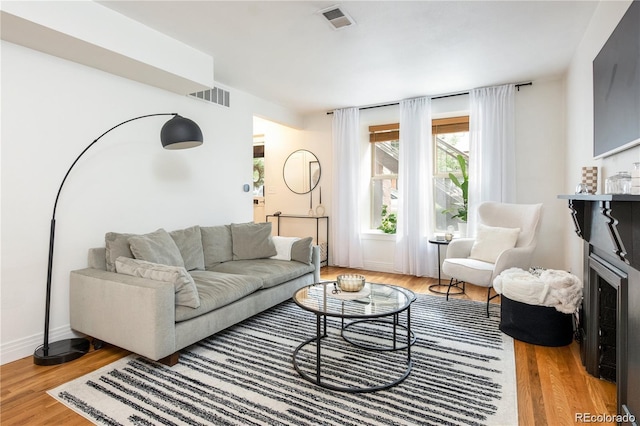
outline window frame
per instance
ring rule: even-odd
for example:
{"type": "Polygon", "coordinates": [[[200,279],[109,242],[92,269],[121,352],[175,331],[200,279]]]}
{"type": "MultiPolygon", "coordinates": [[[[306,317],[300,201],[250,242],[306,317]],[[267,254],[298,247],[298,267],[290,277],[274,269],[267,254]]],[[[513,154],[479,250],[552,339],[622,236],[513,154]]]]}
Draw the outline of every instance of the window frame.
{"type": "MultiPolygon", "coordinates": [[[[446,133],[450,133],[469,132],[469,115],[458,115],[460,116],[432,119],[433,169],[433,173],[431,177],[431,184],[435,186],[435,179],[440,178],[449,179],[449,172],[440,172],[437,166],[437,155],[438,145],[436,135],[446,133]]],[[[395,180],[396,188],[398,183],[398,174],[376,174],[375,168],[376,164],[376,151],[374,146],[371,151],[371,165],[369,187],[370,185],[370,228],[375,230],[376,209],[380,210],[381,206],[375,206],[374,181],[388,179],[395,180]]],[[[372,144],[393,141],[397,141],[398,145],[400,144],[400,127],[399,123],[386,123],[388,124],[374,125],[369,126],[369,142],[372,144]]],[[[452,173],[457,176],[461,176],[460,171],[453,171],[452,173]]]]}

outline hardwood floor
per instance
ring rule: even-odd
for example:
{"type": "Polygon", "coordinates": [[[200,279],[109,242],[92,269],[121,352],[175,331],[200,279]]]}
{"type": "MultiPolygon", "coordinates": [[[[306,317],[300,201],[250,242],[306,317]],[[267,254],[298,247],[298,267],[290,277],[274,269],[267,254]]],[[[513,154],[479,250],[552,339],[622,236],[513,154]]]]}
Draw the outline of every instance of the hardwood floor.
{"type": "MultiPolygon", "coordinates": [[[[605,414],[615,414],[616,408],[615,385],[589,376],[581,364],[578,346],[574,343],[565,347],[555,348],[536,346],[516,341],[515,346],[519,425],[574,425],[576,413],[605,414]]],[[[30,357],[0,366],[0,383],[1,393],[0,422],[3,426],[14,425],[86,425],[91,423],[57,402],[45,392],[50,389],[128,355],[127,351],[107,345],[98,351],[93,351],[77,360],[63,365],[46,367],[34,365],[30,357]]],[[[431,294],[427,288],[437,280],[428,278],[328,267],[321,269],[322,279],[333,279],[340,273],[363,273],[371,282],[383,282],[408,288],[417,293],[431,294]]],[[[467,284],[465,295],[455,297],[480,301],[486,300],[486,289],[467,284]]],[[[499,304],[499,297],[491,301],[499,304]]]]}

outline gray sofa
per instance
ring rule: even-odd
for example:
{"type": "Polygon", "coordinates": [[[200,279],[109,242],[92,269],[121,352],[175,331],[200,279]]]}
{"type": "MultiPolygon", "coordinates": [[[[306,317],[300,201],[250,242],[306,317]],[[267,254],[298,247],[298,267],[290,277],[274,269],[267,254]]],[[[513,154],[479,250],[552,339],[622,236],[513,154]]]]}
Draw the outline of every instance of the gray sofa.
{"type": "Polygon", "coordinates": [[[296,289],[320,281],[320,255],[318,246],[313,246],[311,238],[295,239],[271,236],[271,223],[246,223],[206,227],[197,226],[168,233],[161,229],[146,235],[111,233],[106,234],[105,247],[89,249],[89,267],[70,272],[70,317],[72,329],[92,337],[100,342],[107,342],[151,359],[171,365],[177,363],[180,350],[226,328],[290,298],[296,289]]]}

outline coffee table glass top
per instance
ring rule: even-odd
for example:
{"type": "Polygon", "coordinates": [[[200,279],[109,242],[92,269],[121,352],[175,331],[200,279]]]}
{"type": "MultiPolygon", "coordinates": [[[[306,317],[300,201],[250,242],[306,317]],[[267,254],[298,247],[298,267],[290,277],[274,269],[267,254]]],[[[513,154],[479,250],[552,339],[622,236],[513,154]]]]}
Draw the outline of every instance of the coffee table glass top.
{"type": "Polygon", "coordinates": [[[341,291],[337,293],[338,288],[334,280],[307,286],[295,292],[293,298],[294,302],[304,309],[322,315],[346,318],[368,318],[385,316],[404,311],[416,298],[415,294],[410,290],[394,286],[367,282],[361,291],[353,293],[341,291]]]}

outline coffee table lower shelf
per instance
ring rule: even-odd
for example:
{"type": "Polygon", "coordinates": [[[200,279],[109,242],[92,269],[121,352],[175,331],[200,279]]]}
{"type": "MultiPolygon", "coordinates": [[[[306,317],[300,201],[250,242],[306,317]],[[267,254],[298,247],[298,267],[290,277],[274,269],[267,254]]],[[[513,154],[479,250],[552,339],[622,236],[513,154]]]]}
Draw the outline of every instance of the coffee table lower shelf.
{"type": "Polygon", "coordinates": [[[321,356],[322,339],[327,338],[327,320],[326,316],[320,314],[316,314],[316,336],[310,338],[301,343],[293,352],[293,366],[300,376],[312,383],[318,386],[335,391],[351,393],[366,393],[379,391],[391,388],[403,382],[410,374],[413,366],[413,362],[411,356],[411,347],[417,339],[412,332],[410,326],[410,308],[407,308],[407,326],[398,323],[398,314],[393,315],[393,321],[383,321],[379,319],[366,319],[353,322],[345,325],[342,321],[341,335],[344,341],[356,347],[371,351],[392,351],[407,350],[406,368],[402,374],[398,378],[393,381],[374,386],[359,387],[353,386],[339,386],[323,381],[321,371],[321,366],[322,354],[321,356]],[[344,336],[344,331],[351,325],[363,322],[369,322],[388,323],[393,326],[393,338],[391,346],[387,347],[376,347],[355,342],[344,336]],[[299,364],[298,357],[299,352],[306,346],[315,342],[316,344],[316,356],[315,375],[309,374],[302,369],[299,364]],[[407,344],[397,345],[396,338],[397,326],[407,332],[407,344]]]}

